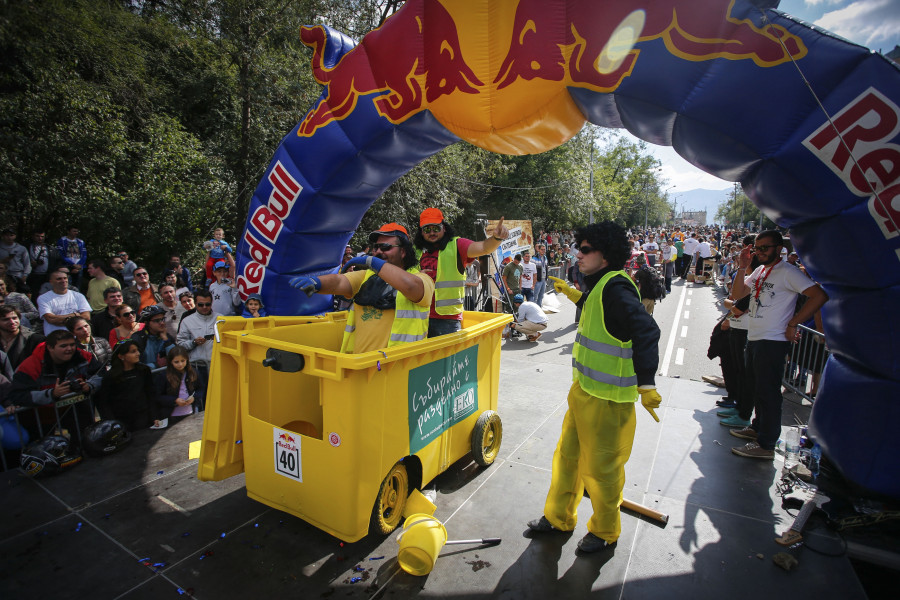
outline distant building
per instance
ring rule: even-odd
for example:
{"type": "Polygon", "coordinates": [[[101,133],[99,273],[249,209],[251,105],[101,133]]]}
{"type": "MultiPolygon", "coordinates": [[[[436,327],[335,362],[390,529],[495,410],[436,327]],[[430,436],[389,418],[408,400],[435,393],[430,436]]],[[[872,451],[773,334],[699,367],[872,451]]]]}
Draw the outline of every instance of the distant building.
{"type": "Polygon", "coordinates": [[[893,50],[885,54],[886,57],[896,63],[900,64],[900,46],[895,46],[893,50]]]}
{"type": "Polygon", "coordinates": [[[689,227],[703,226],[707,226],[707,212],[705,211],[684,211],[678,221],[681,225],[689,227]]]}

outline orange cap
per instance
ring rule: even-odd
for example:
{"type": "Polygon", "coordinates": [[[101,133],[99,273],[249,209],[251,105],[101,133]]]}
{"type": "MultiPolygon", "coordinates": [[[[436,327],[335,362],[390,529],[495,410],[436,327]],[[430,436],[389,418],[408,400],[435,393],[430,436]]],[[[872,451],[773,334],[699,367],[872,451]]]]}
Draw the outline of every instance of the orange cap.
{"type": "Polygon", "coordinates": [[[431,224],[440,224],[444,221],[444,217],[441,211],[435,208],[427,208],[420,214],[420,226],[423,226],[431,224]]]}
{"type": "Polygon", "coordinates": [[[384,225],[377,230],[370,233],[368,239],[370,243],[374,243],[378,236],[403,236],[407,239],[409,239],[409,235],[407,229],[403,226],[395,222],[391,222],[384,225]]]}

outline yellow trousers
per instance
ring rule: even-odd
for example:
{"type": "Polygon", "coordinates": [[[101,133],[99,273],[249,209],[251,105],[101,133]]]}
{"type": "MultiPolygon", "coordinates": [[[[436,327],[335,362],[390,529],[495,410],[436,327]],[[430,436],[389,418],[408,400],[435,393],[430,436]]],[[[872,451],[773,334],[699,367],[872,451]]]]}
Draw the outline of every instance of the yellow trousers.
{"type": "Polygon", "coordinates": [[[636,426],[634,403],[617,403],[592,396],[583,390],[578,383],[574,381],[568,396],[568,409],[563,421],[561,435],[553,458],[551,483],[543,513],[555,528],[565,531],[574,530],[577,520],[577,508],[586,488],[593,508],[593,514],[588,524],[588,531],[609,542],[616,542],[621,532],[619,507],[622,501],[622,492],[625,482],[624,467],[631,454],[636,426]]]}

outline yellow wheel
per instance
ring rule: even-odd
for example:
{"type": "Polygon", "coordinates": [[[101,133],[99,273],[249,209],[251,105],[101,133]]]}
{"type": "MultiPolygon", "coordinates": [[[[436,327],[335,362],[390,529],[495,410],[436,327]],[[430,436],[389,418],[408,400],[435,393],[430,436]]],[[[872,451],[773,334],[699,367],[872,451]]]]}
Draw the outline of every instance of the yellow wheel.
{"type": "Polygon", "coordinates": [[[382,534],[388,534],[395,530],[402,520],[402,515],[409,493],[409,479],[406,467],[402,462],[398,462],[392,468],[382,483],[373,510],[371,520],[371,531],[382,534]]]}
{"type": "Polygon", "coordinates": [[[472,432],[471,449],[474,461],[479,465],[485,467],[491,465],[498,455],[502,439],[502,424],[499,415],[494,411],[487,410],[480,415],[472,432]]]}

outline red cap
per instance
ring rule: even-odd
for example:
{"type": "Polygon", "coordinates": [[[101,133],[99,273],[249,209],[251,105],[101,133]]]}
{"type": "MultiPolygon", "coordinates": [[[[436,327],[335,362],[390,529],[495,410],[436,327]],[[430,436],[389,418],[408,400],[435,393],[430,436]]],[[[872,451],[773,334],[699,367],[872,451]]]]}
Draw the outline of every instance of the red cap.
{"type": "Polygon", "coordinates": [[[427,208],[420,214],[420,226],[430,225],[431,224],[440,224],[444,221],[444,217],[441,211],[435,208],[427,208]]]}
{"type": "Polygon", "coordinates": [[[409,237],[407,229],[403,226],[395,222],[391,222],[384,225],[377,230],[370,233],[368,239],[370,243],[374,243],[378,236],[404,236],[408,241],[409,237]]]}

